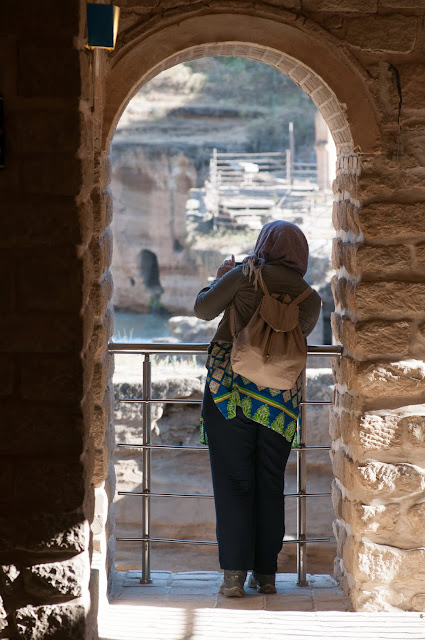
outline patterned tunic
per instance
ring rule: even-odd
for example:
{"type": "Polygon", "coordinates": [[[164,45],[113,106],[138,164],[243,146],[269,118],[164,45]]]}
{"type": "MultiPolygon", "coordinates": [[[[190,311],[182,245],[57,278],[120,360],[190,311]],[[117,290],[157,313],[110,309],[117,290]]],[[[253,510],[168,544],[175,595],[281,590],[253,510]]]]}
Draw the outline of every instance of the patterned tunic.
{"type": "MultiPolygon", "coordinates": [[[[296,430],[299,413],[299,404],[302,394],[302,373],[291,390],[282,390],[263,387],[259,387],[244,377],[233,372],[230,360],[230,355],[232,344],[221,342],[214,343],[207,363],[208,373],[206,382],[216,405],[227,420],[236,417],[236,406],[240,407],[246,417],[271,429],[280,434],[296,446],[294,435],[296,430]]],[[[203,417],[201,417],[201,443],[208,444],[205,430],[203,417]]]]}

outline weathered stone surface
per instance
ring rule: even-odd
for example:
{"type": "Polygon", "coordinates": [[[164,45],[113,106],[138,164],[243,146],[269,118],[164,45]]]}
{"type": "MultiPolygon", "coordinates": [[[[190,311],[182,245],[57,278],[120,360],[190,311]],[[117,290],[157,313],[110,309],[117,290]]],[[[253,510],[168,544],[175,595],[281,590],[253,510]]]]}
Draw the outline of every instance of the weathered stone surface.
{"type": "Polygon", "coordinates": [[[100,283],[94,283],[91,294],[91,298],[97,322],[101,322],[105,315],[111,299],[113,290],[113,282],[111,273],[108,271],[100,283]]]}
{"type": "MultiPolygon", "coordinates": [[[[32,455],[47,455],[52,453],[61,454],[81,453],[83,447],[82,418],[80,411],[71,412],[68,407],[59,407],[52,404],[46,405],[41,404],[34,405],[29,402],[22,402],[18,405],[15,401],[3,401],[0,405],[1,415],[5,425],[16,425],[15,429],[10,429],[8,438],[0,439],[0,454],[12,453],[19,450],[21,454],[32,455]]],[[[53,400],[51,395],[48,400],[53,400]]]]}
{"type": "Polygon", "coordinates": [[[7,620],[7,614],[4,606],[2,597],[0,595],[0,633],[6,629],[8,625],[7,620]]]}
{"type": "Polygon", "coordinates": [[[355,355],[359,359],[371,359],[380,355],[385,354],[401,357],[408,355],[412,328],[412,324],[408,322],[397,322],[375,320],[355,323],[344,317],[339,324],[336,317],[334,326],[338,336],[338,340],[344,345],[344,349],[355,355]]]}
{"type": "Polygon", "coordinates": [[[106,429],[111,419],[113,404],[113,392],[112,385],[108,384],[103,398],[100,404],[96,405],[94,409],[94,413],[91,427],[91,431],[94,441],[96,447],[100,447],[103,443],[105,435],[106,429]]]}
{"type": "Polygon", "coordinates": [[[395,464],[384,463],[371,460],[364,463],[356,463],[340,448],[331,454],[334,474],[347,490],[356,492],[358,498],[367,502],[371,495],[392,499],[416,493],[425,489],[425,470],[414,465],[401,463],[395,464]]]}
{"type": "Polygon", "coordinates": [[[79,52],[71,48],[56,49],[48,47],[31,47],[24,44],[19,51],[19,81],[18,86],[19,94],[24,97],[79,98],[81,90],[79,52]],[[69,73],[63,74],[63,68],[67,68],[69,73]],[[62,65],[57,64],[58,59],[62,60],[62,65]]]}
{"type": "MultiPolygon", "coordinates": [[[[47,353],[67,353],[84,348],[84,331],[86,318],[82,318],[79,313],[49,313],[40,311],[40,312],[4,314],[0,319],[0,348],[3,352],[34,353],[42,352],[47,353]]],[[[89,329],[90,336],[93,331],[89,329]]]]}
{"type": "MultiPolygon", "coordinates": [[[[377,9],[377,0],[323,0],[320,4],[320,11],[344,12],[367,13],[374,13],[377,9]]],[[[310,11],[316,11],[319,7],[317,0],[303,0],[302,4],[303,10],[310,11]]]]}
{"type": "Polygon", "coordinates": [[[413,528],[418,539],[418,543],[422,544],[421,540],[425,539],[425,532],[423,526],[424,521],[425,517],[425,502],[421,502],[414,505],[408,509],[407,513],[407,517],[409,522],[413,528]]]}
{"type": "Polygon", "coordinates": [[[380,362],[376,363],[358,362],[348,358],[344,358],[334,363],[334,368],[336,379],[339,384],[347,383],[350,390],[360,394],[367,398],[372,398],[392,396],[409,396],[422,394],[424,390],[423,385],[425,378],[425,364],[418,360],[410,360],[394,362],[380,362]]]}
{"type": "Polygon", "coordinates": [[[83,395],[83,363],[78,354],[74,356],[62,356],[51,355],[43,356],[39,355],[35,356],[28,355],[25,359],[25,364],[22,368],[21,375],[21,387],[22,397],[27,400],[35,400],[47,403],[52,400],[60,397],[64,403],[80,403],[83,395]]]}
{"type": "Polygon", "coordinates": [[[358,248],[351,260],[349,271],[355,276],[369,272],[376,274],[388,276],[399,273],[405,273],[412,270],[412,257],[409,247],[396,245],[388,247],[374,247],[362,246],[358,248]]]}
{"type": "Polygon", "coordinates": [[[364,208],[360,208],[357,212],[359,227],[364,236],[365,240],[398,240],[410,238],[415,238],[425,235],[425,203],[421,202],[413,204],[407,204],[407,203],[396,205],[388,203],[381,203],[371,204],[364,208]]]}
{"type": "Polygon", "coordinates": [[[24,640],[44,640],[47,636],[53,640],[81,640],[85,635],[85,626],[86,610],[81,604],[76,605],[28,606],[17,610],[16,615],[16,621],[18,632],[18,637],[24,640]]]}
{"type": "Polygon", "coordinates": [[[425,490],[425,471],[412,465],[404,464],[391,465],[372,461],[359,467],[359,479],[363,488],[372,492],[377,493],[399,496],[410,494],[425,490]]]}
{"type": "Polygon", "coordinates": [[[22,159],[22,173],[23,189],[24,193],[38,195],[73,196],[77,196],[81,188],[85,167],[81,159],[71,152],[63,153],[57,151],[48,153],[24,153],[22,159]]]}
{"type": "Polygon", "coordinates": [[[205,343],[210,342],[216,331],[220,318],[210,321],[201,320],[195,317],[185,316],[174,316],[169,319],[169,324],[172,334],[182,342],[194,342],[205,343]]]}
{"type": "Polygon", "coordinates": [[[420,282],[413,283],[409,282],[385,281],[374,283],[361,283],[353,285],[341,278],[331,282],[336,300],[343,308],[353,309],[363,316],[385,313],[392,313],[405,314],[421,312],[425,306],[425,285],[420,282]]]}
{"type": "Polygon", "coordinates": [[[15,565],[11,564],[9,565],[4,565],[0,566],[0,585],[3,595],[9,597],[14,597],[17,591],[21,590],[22,584],[22,580],[20,568],[15,565]]]}
{"type": "Polygon", "coordinates": [[[13,479],[13,491],[2,497],[5,501],[13,501],[16,507],[34,510],[68,511],[72,511],[82,506],[84,500],[85,488],[84,468],[80,462],[61,462],[44,458],[34,459],[26,462],[25,467],[15,468],[14,473],[10,474],[13,479]]]}
{"type": "Polygon", "coordinates": [[[416,262],[417,268],[424,272],[425,268],[425,245],[421,244],[422,245],[418,245],[415,249],[416,258],[416,262]]]}
{"type": "Polygon", "coordinates": [[[349,515],[353,518],[344,518],[349,522],[358,535],[366,535],[373,536],[377,534],[382,535],[390,540],[400,517],[400,505],[395,503],[376,505],[368,505],[355,501],[349,504],[350,506],[349,514],[346,513],[346,509],[342,508],[342,512],[345,516],[349,515]]]}
{"type": "Polygon", "coordinates": [[[90,249],[92,253],[96,281],[99,282],[103,279],[105,271],[109,268],[112,258],[112,231],[108,228],[103,235],[99,238],[94,239],[90,246],[90,249]]]}
{"type": "Polygon", "coordinates": [[[47,601],[51,602],[80,597],[86,585],[84,583],[86,578],[89,561],[87,554],[81,554],[70,560],[58,562],[34,565],[30,567],[24,567],[22,571],[23,582],[26,592],[30,595],[34,602],[43,602],[47,601]]]}
{"type": "Polygon", "coordinates": [[[330,415],[330,432],[334,439],[341,437],[343,442],[361,461],[372,452],[391,452],[392,461],[407,461],[421,465],[422,463],[425,445],[425,410],[424,405],[416,405],[404,406],[400,408],[356,413],[342,410],[339,415],[332,411],[330,415]]]}
{"type": "Polygon", "coordinates": [[[404,52],[411,51],[415,45],[416,35],[417,18],[398,15],[383,16],[382,14],[368,17],[354,18],[347,20],[346,34],[346,39],[349,44],[369,50],[392,52],[404,52]]]}
{"type": "Polygon", "coordinates": [[[418,83],[417,79],[425,74],[425,65],[421,64],[402,64],[397,66],[400,76],[400,80],[402,88],[403,98],[403,110],[408,109],[422,109],[425,102],[425,89],[423,83],[418,83]]]}
{"type": "Polygon", "coordinates": [[[416,581],[425,581],[425,549],[416,549],[406,550],[388,546],[369,543],[366,542],[359,545],[359,549],[358,558],[359,558],[358,575],[364,579],[372,581],[376,584],[391,584],[399,582],[408,581],[414,576],[416,581]]]}

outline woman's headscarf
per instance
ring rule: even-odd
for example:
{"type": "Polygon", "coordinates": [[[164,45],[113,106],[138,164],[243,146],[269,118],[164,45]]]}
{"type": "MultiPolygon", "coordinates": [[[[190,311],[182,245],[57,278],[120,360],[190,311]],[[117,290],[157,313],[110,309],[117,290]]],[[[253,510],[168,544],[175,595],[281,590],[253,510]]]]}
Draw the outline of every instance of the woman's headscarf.
{"type": "Polygon", "coordinates": [[[261,278],[261,270],[265,264],[280,264],[293,269],[303,276],[307,272],[309,251],[307,240],[300,228],[294,224],[286,221],[275,220],[263,226],[260,232],[255,246],[254,253],[244,259],[243,273],[248,276],[254,278],[253,282],[255,287],[257,287],[258,279],[261,278]]]}

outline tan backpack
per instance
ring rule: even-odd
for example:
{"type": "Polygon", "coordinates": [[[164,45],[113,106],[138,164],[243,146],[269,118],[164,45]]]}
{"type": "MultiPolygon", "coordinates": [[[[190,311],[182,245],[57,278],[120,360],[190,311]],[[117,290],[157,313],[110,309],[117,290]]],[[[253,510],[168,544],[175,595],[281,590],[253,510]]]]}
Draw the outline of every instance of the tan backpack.
{"type": "Polygon", "coordinates": [[[264,294],[258,307],[248,324],[236,334],[233,304],[230,310],[230,326],[233,338],[233,344],[231,354],[231,363],[234,372],[243,376],[258,386],[284,390],[293,388],[299,375],[306,365],[307,350],[306,341],[299,324],[299,304],[313,292],[310,286],[292,301],[289,295],[285,294],[282,301],[279,300],[280,294],[270,294],[262,278],[259,278],[260,284],[264,294]]]}

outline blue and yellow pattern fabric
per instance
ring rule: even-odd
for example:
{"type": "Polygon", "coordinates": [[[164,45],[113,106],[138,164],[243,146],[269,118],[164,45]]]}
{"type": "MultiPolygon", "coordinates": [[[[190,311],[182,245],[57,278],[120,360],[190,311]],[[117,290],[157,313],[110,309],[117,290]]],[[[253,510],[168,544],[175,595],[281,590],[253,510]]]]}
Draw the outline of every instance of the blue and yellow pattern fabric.
{"type": "MultiPolygon", "coordinates": [[[[299,405],[302,395],[302,373],[299,377],[294,387],[290,390],[282,390],[264,387],[259,387],[244,377],[233,372],[230,359],[232,344],[220,342],[215,342],[212,348],[207,365],[208,371],[206,382],[216,405],[227,420],[236,417],[236,407],[240,407],[246,417],[275,431],[294,444],[294,435],[296,430],[299,413],[299,405]]],[[[201,418],[201,443],[208,444],[202,416],[201,418]]]]}

